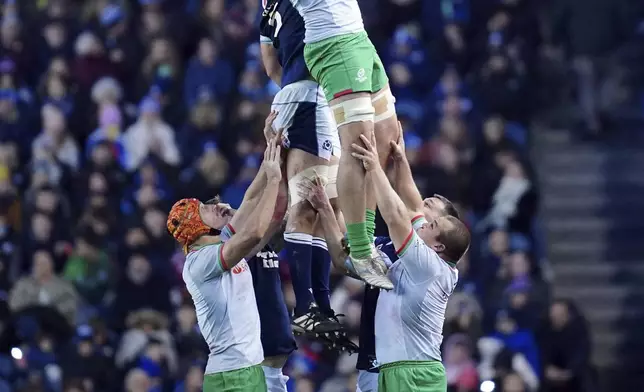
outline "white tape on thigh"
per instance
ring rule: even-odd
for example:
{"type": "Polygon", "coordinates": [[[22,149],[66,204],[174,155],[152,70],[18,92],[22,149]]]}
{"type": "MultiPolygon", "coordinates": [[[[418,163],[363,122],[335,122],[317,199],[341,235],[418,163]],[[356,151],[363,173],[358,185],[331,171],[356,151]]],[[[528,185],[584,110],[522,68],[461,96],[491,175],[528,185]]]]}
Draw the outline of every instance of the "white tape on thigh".
{"type": "Polygon", "coordinates": [[[328,167],[328,182],[325,188],[326,193],[329,199],[338,198],[337,185],[337,180],[339,165],[335,164],[328,167]]]}
{"type": "Polygon", "coordinates": [[[374,110],[370,97],[365,96],[363,97],[355,98],[350,100],[344,101],[331,107],[338,127],[353,122],[370,121],[374,121],[374,110]]]}
{"type": "Polygon", "coordinates": [[[374,122],[379,122],[388,119],[396,114],[395,108],[395,104],[396,100],[389,89],[384,90],[372,97],[372,105],[374,108],[375,113],[374,116],[374,122]]]}
{"type": "Polygon", "coordinates": [[[318,165],[307,168],[298,173],[288,180],[288,184],[290,200],[290,206],[293,206],[305,200],[299,196],[298,188],[298,184],[305,179],[312,180],[317,175],[321,180],[323,185],[326,186],[328,183],[328,178],[329,166],[323,165],[318,165]]]}

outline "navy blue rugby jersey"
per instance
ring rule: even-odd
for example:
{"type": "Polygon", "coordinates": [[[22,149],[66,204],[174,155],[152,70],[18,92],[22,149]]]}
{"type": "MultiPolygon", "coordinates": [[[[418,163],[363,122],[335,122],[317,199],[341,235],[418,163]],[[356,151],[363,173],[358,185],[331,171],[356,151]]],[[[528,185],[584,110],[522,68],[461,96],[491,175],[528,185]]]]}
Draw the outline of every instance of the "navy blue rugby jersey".
{"type": "Polygon", "coordinates": [[[282,73],[281,88],[298,81],[310,79],[310,75],[304,59],[304,42],[303,42],[305,31],[304,21],[298,11],[294,8],[289,0],[263,0],[264,10],[260,24],[260,39],[263,44],[272,43],[278,53],[279,62],[282,67],[282,73]]]}

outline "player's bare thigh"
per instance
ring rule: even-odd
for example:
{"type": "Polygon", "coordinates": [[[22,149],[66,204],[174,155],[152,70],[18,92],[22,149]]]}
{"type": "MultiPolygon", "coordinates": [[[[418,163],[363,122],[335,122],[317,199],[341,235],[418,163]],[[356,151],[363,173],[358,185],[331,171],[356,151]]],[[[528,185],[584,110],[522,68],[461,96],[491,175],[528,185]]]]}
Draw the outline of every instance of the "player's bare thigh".
{"type": "Polygon", "coordinates": [[[275,368],[283,368],[285,365],[288,359],[288,355],[282,355],[278,356],[266,357],[262,363],[262,366],[265,366],[275,368]]]}
{"type": "Polygon", "coordinates": [[[399,133],[398,121],[394,106],[395,100],[390,90],[389,83],[385,87],[372,95],[372,102],[374,109],[374,130],[381,166],[385,167],[391,150],[390,141],[397,141],[399,133]]]}
{"type": "Polygon", "coordinates": [[[313,226],[315,221],[315,211],[307,201],[299,197],[296,186],[298,182],[305,178],[310,178],[315,173],[324,179],[328,176],[329,161],[299,149],[293,148],[288,151],[286,162],[286,168],[289,190],[289,214],[287,223],[286,232],[307,232],[312,233],[313,226]]]}
{"type": "Polygon", "coordinates": [[[330,166],[336,168],[335,171],[336,178],[329,177],[329,183],[325,186],[326,192],[335,215],[339,226],[342,233],[346,232],[346,227],[343,215],[340,209],[338,200],[337,185],[337,169],[339,166],[340,158],[334,155],[329,162],[330,166]]]}
{"type": "Polygon", "coordinates": [[[359,92],[345,95],[334,99],[329,102],[331,108],[336,122],[338,125],[338,130],[342,148],[342,153],[351,156],[351,144],[359,141],[359,137],[362,133],[369,139],[373,130],[373,120],[365,120],[370,117],[373,118],[373,108],[370,103],[371,97],[371,93],[367,92],[359,92]],[[367,112],[371,109],[371,115],[367,112]],[[352,121],[347,123],[344,121],[352,121]],[[355,121],[350,120],[355,119],[355,121]]]}

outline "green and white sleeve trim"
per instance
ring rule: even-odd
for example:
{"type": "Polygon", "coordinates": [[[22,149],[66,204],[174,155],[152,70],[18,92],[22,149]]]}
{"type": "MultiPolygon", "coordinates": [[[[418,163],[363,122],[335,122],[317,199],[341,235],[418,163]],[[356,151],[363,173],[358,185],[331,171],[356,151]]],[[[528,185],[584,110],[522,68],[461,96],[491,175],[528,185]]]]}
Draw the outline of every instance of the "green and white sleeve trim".
{"type": "Polygon", "coordinates": [[[423,215],[418,215],[414,217],[413,217],[411,223],[412,221],[412,226],[414,231],[416,231],[420,228],[425,224],[427,223],[427,221],[423,215]]]}
{"type": "Polygon", "coordinates": [[[232,225],[228,224],[222,228],[220,235],[221,240],[223,241],[227,241],[228,240],[236,233],[232,225]]]}

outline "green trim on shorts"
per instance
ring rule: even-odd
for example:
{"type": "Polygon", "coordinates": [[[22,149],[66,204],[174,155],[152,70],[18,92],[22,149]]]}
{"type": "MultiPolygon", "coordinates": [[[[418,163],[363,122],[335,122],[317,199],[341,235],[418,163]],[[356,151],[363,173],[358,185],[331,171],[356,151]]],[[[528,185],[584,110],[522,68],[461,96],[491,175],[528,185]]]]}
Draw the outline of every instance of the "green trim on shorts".
{"type": "Polygon", "coordinates": [[[382,89],[387,85],[388,81],[384,66],[366,32],[362,31],[332,37],[316,42],[305,44],[304,53],[305,61],[312,77],[323,87],[324,93],[328,101],[351,93],[364,92],[374,93],[382,89]]]}
{"type": "Polygon", "coordinates": [[[208,374],[204,375],[203,392],[267,392],[267,387],[264,373],[260,364],[240,369],[216,373],[208,374]]]}
{"type": "Polygon", "coordinates": [[[399,361],[382,365],[379,367],[378,392],[444,392],[447,390],[447,381],[443,364],[439,361],[399,361]]]}

